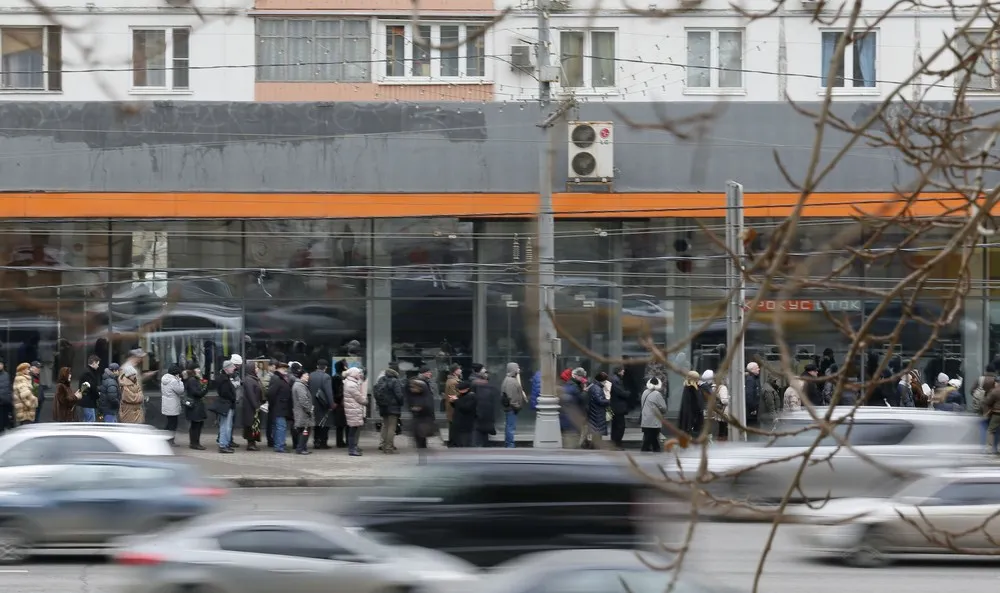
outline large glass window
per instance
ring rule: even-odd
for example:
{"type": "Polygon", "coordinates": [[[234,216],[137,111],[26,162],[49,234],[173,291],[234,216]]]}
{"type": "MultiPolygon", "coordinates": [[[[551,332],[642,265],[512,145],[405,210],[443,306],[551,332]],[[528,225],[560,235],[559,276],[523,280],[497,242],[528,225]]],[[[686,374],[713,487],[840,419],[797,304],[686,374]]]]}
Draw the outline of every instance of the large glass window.
{"type": "MultiPolygon", "coordinates": [[[[448,366],[459,363],[467,370],[472,363],[473,289],[475,278],[473,224],[451,218],[427,219],[392,219],[375,221],[374,241],[376,250],[373,267],[375,278],[390,280],[391,293],[392,359],[399,363],[401,370],[412,376],[422,365],[434,369],[440,391],[448,366]]],[[[377,294],[376,299],[387,298],[377,294]]]]}
{"type": "MultiPolygon", "coordinates": [[[[555,244],[556,270],[555,302],[557,323],[563,335],[571,336],[582,346],[593,352],[606,355],[611,352],[612,330],[612,319],[619,306],[616,296],[618,286],[612,272],[612,236],[617,234],[616,223],[579,221],[560,221],[556,223],[555,244]]],[[[561,367],[584,367],[591,375],[597,370],[585,352],[564,339],[561,367]]]]}

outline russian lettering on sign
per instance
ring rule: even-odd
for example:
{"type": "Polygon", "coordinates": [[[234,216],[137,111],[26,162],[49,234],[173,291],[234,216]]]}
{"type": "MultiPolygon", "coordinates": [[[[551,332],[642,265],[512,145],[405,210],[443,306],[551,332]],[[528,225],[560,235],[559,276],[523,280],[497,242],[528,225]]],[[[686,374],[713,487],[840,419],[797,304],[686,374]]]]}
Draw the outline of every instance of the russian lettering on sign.
{"type": "Polygon", "coordinates": [[[817,312],[825,309],[831,312],[859,312],[863,310],[862,301],[858,300],[814,300],[792,299],[790,300],[763,300],[758,303],[757,310],[765,312],[783,311],[798,312],[817,312]]]}

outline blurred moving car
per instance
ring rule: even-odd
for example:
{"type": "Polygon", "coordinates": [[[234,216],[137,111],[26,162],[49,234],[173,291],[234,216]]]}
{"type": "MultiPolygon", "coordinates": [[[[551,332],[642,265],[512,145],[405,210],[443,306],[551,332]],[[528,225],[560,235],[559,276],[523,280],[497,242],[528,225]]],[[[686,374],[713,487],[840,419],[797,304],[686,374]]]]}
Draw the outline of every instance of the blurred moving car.
{"type": "Polygon", "coordinates": [[[288,512],[247,517],[245,513],[238,515],[217,515],[143,537],[125,538],[115,560],[119,564],[136,568],[125,591],[133,593],[162,593],[180,591],[211,591],[215,593],[274,593],[285,591],[300,593],[388,593],[438,590],[455,586],[457,590],[467,591],[469,582],[476,578],[475,567],[441,553],[414,547],[392,547],[346,528],[327,514],[289,516],[288,512]]]}
{"type": "MultiPolygon", "coordinates": [[[[835,428],[835,433],[853,447],[842,447],[833,435],[824,435],[814,450],[791,501],[867,496],[882,497],[890,495],[904,483],[922,470],[937,467],[945,468],[981,463],[983,459],[980,432],[980,419],[973,416],[925,409],[870,407],[837,407],[832,415],[834,419],[853,415],[835,428]]],[[[710,450],[707,471],[720,475],[708,487],[714,495],[758,502],[780,501],[792,484],[807,452],[820,436],[818,428],[808,428],[815,423],[805,410],[783,415],[775,425],[775,432],[789,435],[775,437],[772,442],[731,442],[715,444],[710,450]]],[[[696,475],[701,454],[699,450],[686,450],[679,454],[679,464],[670,461],[663,467],[674,479],[682,473],[688,480],[696,475]]]]}
{"type": "Polygon", "coordinates": [[[66,463],[78,455],[99,454],[126,454],[148,456],[174,456],[173,448],[168,444],[169,434],[146,425],[116,423],[112,424],[92,423],[40,423],[26,425],[3,433],[0,437],[0,485],[9,480],[28,476],[39,471],[47,471],[44,466],[66,463]]]}
{"type": "Polygon", "coordinates": [[[65,553],[87,553],[107,550],[110,540],[121,536],[155,530],[170,524],[213,511],[219,498],[227,494],[225,488],[200,474],[195,468],[178,457],[160,458],[149,456],[107,456],[81,459],[72,463],[45,466],[44,471],[0,484],[0,563],[21,562],[26,556],[65,553]]]}
{"type": "Polygon", "coordinates": [[[803,534],[803,540],[816,551],[840,555],[849,564],[860,567],[877,567],[885,565],[893,555],[912,554],[995,554],[1000,535],[1000,468],[971,468],[936,471],[907,485],[888,499],[847,499],[830,502],[818,511],[802,509],[795,512],[796,519],[813,524],[803,534]]]}
{"type": "Polygon", "coordinates": [[[477,593],[662,593],[669,590],[678,593],[721,593],[729,589],[683,577],[677,579],[672,590],[669,586],[674,577],[673,571],[653,569],[667,566],[670,560],[658,554],[621,550],[568,550],[535,554],[497,567],[493,573],[484,579],[484,584],[476,589],[477,593]]]}
{"type": "Polygon", "coordinates": [[[411,479],[377,494],[360,496],[338,512],[363,530],[384,534],[400,542],[437,549],[486,568],[528,553],[569,548],[633,548],[654,542],[667,506],[652,480],[636,471],[625,457],[617,455],[595,455],[577,451],[544,452],[535,450],[485,450],[479,449],[429,456],[427,465],[419,466],[411,479]]]}

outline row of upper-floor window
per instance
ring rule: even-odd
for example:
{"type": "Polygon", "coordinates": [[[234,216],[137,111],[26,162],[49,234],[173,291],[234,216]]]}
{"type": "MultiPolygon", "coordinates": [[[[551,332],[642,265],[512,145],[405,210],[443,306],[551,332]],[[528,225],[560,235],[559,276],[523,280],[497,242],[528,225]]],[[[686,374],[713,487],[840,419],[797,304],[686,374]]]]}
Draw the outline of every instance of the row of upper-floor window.
{"type": "MultiPolygon", "coordinates": [[[[374,36],[370,19],[258,18],[257,23],[256,80],[271,82],[371,82],[374,76],[378,80],[451,81],[486,81],[488,58],[516,67],[509,55],[487,54],[486,23],[440,22],[414,26],[403,23],[381,23],[374,36]]],[[[58,26],[20,27],[0,27],[0,87],[6,90],[61,91],[63,83],[62,28],[58,26]]],[[[744,29],[686,29],[686,56],[684,82],[687,89],[744,90],[746,83],[746,37],[744,29]]],[[[131,28],[131,83],[134,89],[190,90],[190,29],[185,27],[151,28],[131,28]]],[[[623,57],[619,55],[617,30],[592,28],[583,30],[557,29],[561,86],[571,88],[615,89],[623,57]]],[[[814,76],[819,86],[877,89],[880,81],[879,33],[876,29],[845,42],[837,71],[830,72],[843,33],[835,30],[819,31],[820,57],[814,76]]],[[[986,50],[976,64],[967,88],[976,91],[1000,91],[1000,76],[996,75],[1000,52],[986,50]]],[[[985,39],[988,33],[971,32],[968,37],[975,44],[985,39]]]]}

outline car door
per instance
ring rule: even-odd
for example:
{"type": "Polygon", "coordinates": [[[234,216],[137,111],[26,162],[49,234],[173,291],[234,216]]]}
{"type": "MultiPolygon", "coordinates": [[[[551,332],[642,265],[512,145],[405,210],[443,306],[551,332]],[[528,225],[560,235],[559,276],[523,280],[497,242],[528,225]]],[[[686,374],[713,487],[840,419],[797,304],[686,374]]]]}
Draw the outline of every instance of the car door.
{"type": "Polygon", "coordinates": [[[88,547],[98,544],[106,539],[105,535],[115,520],[115,498],[113,494],[113,485],[106,471],[106,466],[86,464],[65,465],[60,472],[52,477],[42,489],[49,502],[48,512],[38,519],[46,544],[58,547],[88,547]]]}
{"type": "Polygon", "coordinates": [[[993,539],[1000,534],[1000,529],[996,525],[996,519],[987,524],[988,519],[1000,509],[1000,481],[971,478],[951,482],[904,514],[909,521],[905,532],[905,547],[937,553],[961,553],[963,549],[971,551],[997,547],[993,539]]]}
{"type": "Polygon", "coordinates": [[[219,535],[217,539],[219,553],[207,558],[217,570],[221,581],[233,590],[272,593],[283,591],[293,591],[297,593],[328,593],[335,582],[337,589],[361,593],[377,591],[383,587],[379,573],[385,574],[384,568],[380,570],[377,563],[343,547],[324,535],[312,530],[282,526],[264,526],[236,529],[219,535]]]}

